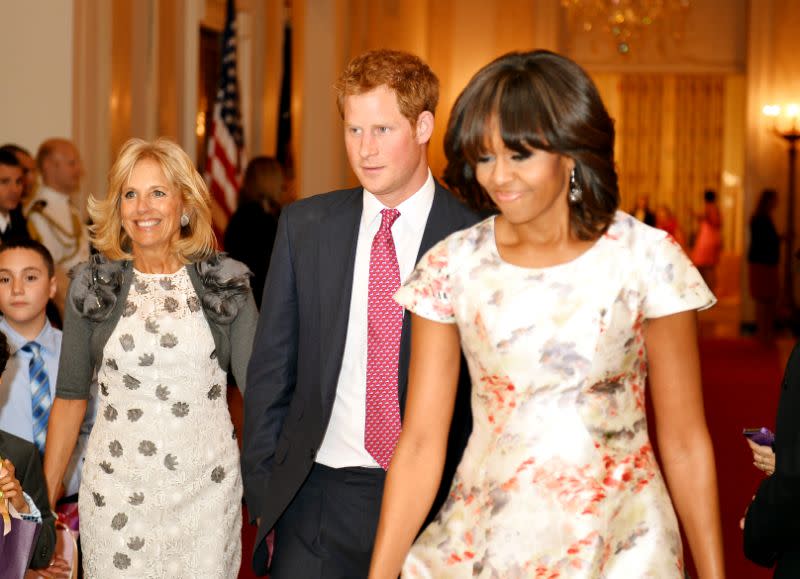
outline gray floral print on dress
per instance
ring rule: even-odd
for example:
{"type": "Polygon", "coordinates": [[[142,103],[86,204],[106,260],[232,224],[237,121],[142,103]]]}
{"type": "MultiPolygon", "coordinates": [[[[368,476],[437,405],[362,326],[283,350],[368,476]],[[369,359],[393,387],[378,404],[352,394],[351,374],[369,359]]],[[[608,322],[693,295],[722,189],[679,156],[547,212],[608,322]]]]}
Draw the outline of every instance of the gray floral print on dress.
{"type": "Polygon", "coordinates": [[[189,412],[189,405],[184,402],[177,402],[173,404],[173,405],[171,410],[174,416],[181,418],[187,416],[189,412]]]}
{"type": "Polygon", "coordinates": [[[135,390],[139,388],[141,384],[140,380],[133,377],[126,373],[123,377],[123,382],[126,387],[131,390],[135,390]]]}
{"type": "Polygon", "coordinates": [[[108,405],[104,411],[104,415],[105,419],[111,422],[116,421],[118,414],[118,412],[114,406],[108,405]]]}
{"type": "Polygon", "coordinates": [[[139,357],[139,366],[146,367],[153,365],[155,359],[154,354],[150,353],[148,354],[144,354],[139,357]]]}
{"type": "Polygon", "coordinates": [[[170,391],[168,388],[160,384],[155,390],[155,394],[158,399],[165,401],[169,399],[170,391]]]}
{"type": "Polygon", "coordinates": [[[102,395],[106,397],[109,395],[109,391],[107,385],[104,383],[100,383],[100,390],[102,395]]]}
{"type": "Polygon", "coordinates": [[[128,516],[124,513],[118,513],[112,518],[111,526],[113,530],[120,530],[125,527],[128,521],[128,516]]]}
{"type": "Polygon", "coordinates": [[[130,538],[127,544],[128,548],[134,551],[140,551],[144,546],[145,542],[144,538],[138,536],[130,538]]]}
{"type": "Polygon", "coordinates": [[[116,552],[113,557],[113,563],[115,567],[121,570],[125,570],[129,567],[131,563],[131,559],[123,553],[116,552]]]}
{"type": "Polygon", "coordinates": [[[172,333],[168,333],[161,336],[160,341],[160,345],[165,348],[174,348],[178,344],[178,340],[176,336],[172,333]]]}
{"type": "Polygon", "coordinates": [[[176,312],[179,307],[179,303],[175,298],[171,297],[166,297],[164,301],[164,308],[167,312],[172,313],[176,312]]]}
{"type": "Polygon", "coordinates": [[[140,505],[144,503],[144,494],[141,492],[133,492],[129,497],[128,501],[131,505],[136,506],[140,505]]]}
{"type": "Polygon", "coordinates": [[[130,422],[134,422],[138,421],[142,416],[144,412],[140,409],[136,408],[132,408],[127,411],[127,416],[130,422]]]}
{"type": "Polygon", "coordinates": [[[211,474],[211,480],[216,483],[220,483],[224,480],[225,476],[225,470],[222,466],[218,466],[214,468],[211,474]]]}
{"type": "Polygon", "coordinates": [[[160,286],[165,290],[169,291],[174,290],[175,286],[171,278],[160,278],[159,281],[160,286]]]}
{"type": "Polygon", "coordinates": [[[152,318],[148,318],[145,323],[145,329],[148,333],[155,334],[159,333],[159,325],[156,320],[152,318]]]}
{"type": "Polygon", "coordinates": [[[123,455],[123,448],[120,442],[114,439],[109,445],[109,451],[112,457],[118,458],[123,455]]]}
{"type": "Polygon", "coordinates": [[[97,507],[101,507],[105,506],[105,498],[100,494],[96,492],[92,492],[93,501],[97,507]]]}
{"type": "Polygon", "coordinates": [[[187,298],[187,306],[191,312],[198,312],[201,308],[201,304],[199,298],[195,295],[194,295],[187,298]]]}
{"type": "Polygon", "coordinates": [[[136,304],[128,300],[125,304],[122,315],[124,317],[129,317],[134,314],[137,310],[136,304]]]}
{"type": "Polygon", "coordinates": [[[114,470],[114,469],[111,465],[111,464],[106,461],[102,461],[99,465],[102,470],[107,474],[113,474],[114,470]]]}
{"type": "Polygon", "coordinates": [[[220,384],[214,384],[208,392],[206,397],[210,400],[215,400],[221,397],[222,392],[222,388],[220,384]]]}
{"type": "Polygon", "coordinates": [[[172,471],[176,470],[178,463],[178,458],[171,454],[167,454],[164,459],[164,465],[167,469],[172,471]]]}
{"type": "Polygon", "coordinates": [[[145,456],[153,456],[157,451],[156,445],[151,441],[145,440],[140,442],[138,449],[141,454],[145,456]]]}
{"type": "Polygon", "coordinates": [[[120,342],[123,349],[127,352],[132,351],[135,347],[135,342],[133,336],[130,334],[123,334],[120,338],[120,342]]]}
{"type": "Polygon", "coordinates": [[[137,278],[134,281],[134,287],[138,293],[142,294],[147,292],[148,288],[147,282],[141,279],[137,278]]]}
{"type": "Polygon", "coordinates": [[[110,358],[106,360],[106,366],[116,371],[119,369],[115,360],[111,358],[110,358]]]}

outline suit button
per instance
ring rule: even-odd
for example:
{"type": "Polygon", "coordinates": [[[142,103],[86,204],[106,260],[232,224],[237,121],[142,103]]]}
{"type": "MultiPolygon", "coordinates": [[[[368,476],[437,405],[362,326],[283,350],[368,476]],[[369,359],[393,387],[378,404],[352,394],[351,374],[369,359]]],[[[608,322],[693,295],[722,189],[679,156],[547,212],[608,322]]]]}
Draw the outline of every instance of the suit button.
{"type": "Polygon", "coordinates": [[[315,460],[317,452],[316,449],[312,448],[311,448],[309,452],[310,459],[313,461],[314,460],[315,460]]]}

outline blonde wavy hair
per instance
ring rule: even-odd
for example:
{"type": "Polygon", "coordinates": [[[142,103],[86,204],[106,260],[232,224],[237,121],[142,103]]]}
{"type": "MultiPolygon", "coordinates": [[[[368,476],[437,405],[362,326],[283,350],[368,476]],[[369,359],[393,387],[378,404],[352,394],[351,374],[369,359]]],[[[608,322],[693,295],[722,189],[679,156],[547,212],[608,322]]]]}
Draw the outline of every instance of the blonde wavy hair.
{"type": "Polygon", "coordinates": [[[88,201],[88,213],[93,223],[90,227],[90,235],[95,248],[110,259],[133,259],[131,238],[123,228],[120,208],[122,195],[136,164],[141,160],[149,159],[158,163],[170,185],[181,193],[184,210],[189,216],[189,225],[181,228],[179,239],[175,241],[170,249],[184,264],[208,258],[215,251],[216,241],[212,225],[209,193],[206,184],[189,157],[179,145],[166,138],[159,138],[152,142],[134,138],[125,143],[109,173],[107,194],[105,199],[98,199],[91,195],[88,201]]]}

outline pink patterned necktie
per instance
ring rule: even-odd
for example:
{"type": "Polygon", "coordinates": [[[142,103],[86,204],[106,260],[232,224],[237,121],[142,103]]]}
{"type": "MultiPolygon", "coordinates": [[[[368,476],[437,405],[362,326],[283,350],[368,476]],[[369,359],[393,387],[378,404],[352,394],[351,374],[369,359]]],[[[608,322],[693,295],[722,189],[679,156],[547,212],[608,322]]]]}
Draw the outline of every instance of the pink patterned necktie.
{"type": "Polygon", "coordinates": [[[398,371],[400,339],[404,309],[392,299],[400,285],[400,274],[395,247],[390,228],[401,213],[395,209],[383,209],[380,227],[372,242],[370,258],[368,290],[368,324],[366,398],[365,448],[384,470],[388,468],[401,428],[398,394],[398,371]]]}

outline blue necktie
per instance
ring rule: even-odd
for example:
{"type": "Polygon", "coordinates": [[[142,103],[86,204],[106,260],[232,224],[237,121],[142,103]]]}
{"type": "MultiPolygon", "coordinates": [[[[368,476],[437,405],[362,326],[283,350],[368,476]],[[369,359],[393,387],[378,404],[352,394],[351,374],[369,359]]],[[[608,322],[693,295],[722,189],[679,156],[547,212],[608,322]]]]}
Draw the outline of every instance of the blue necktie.
{"type": "Polygon", "coordinates": [[[40,452],[44,454],[51,399],[50,386],[48,376],[41,353],[41,346],[36,342],[28,342],[20,349],[32,355],[29,364],[29,375],[31,387],[33,425],[33,442],[40,452]]]}

